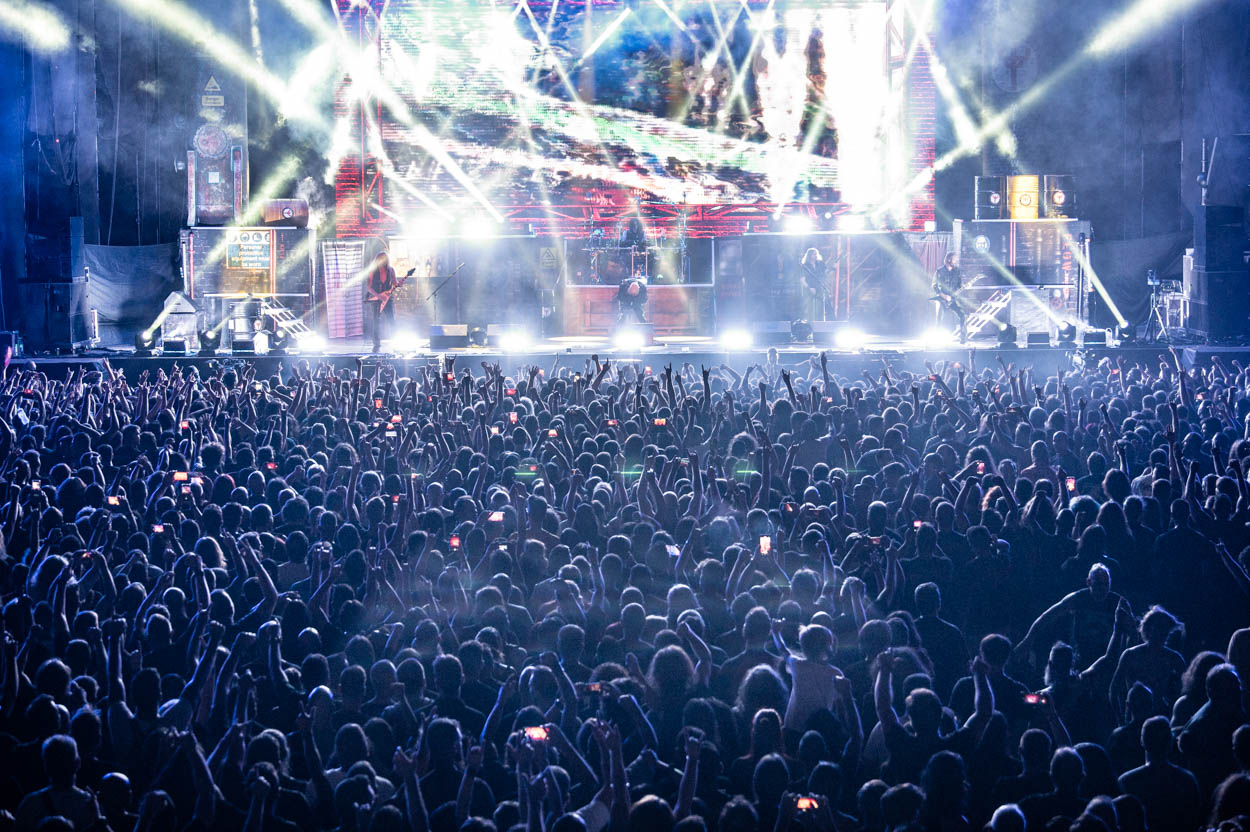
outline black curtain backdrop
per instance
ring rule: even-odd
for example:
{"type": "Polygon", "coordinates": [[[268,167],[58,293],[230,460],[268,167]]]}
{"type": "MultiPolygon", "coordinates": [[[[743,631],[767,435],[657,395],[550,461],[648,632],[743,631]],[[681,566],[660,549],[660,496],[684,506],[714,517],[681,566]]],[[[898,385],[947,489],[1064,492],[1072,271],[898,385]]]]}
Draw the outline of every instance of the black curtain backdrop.
{"type": "MultiPolygon", "coordinates": [[[[1091,252],[1094,269],[1115,304],[1128,322],[1135,324],[1145,321],[1149,313],[1150,290],[1146,280],[1146,271],[1153,268],[1162,279],[1181,279],[1182,258],[1185,249],[1191,245],[1192,236],[1188,231],[1127,240],[1095,240],[1091,252]]],[[[1090,321],[1098,325],[1113,326],[1117,321],[1107,312],[1104,319],[1090,321]]]]}
{"type": "Polygon", "coordinates": [[[114,246],[84,245],[84,259],[89,271],[87,286],[87,306],[97,309],[99,320],[99,334],[103,346],[131,345],[135,334],[151,324],[160,312],[169,293],[181,288],[178,245],[174,243],[146,246],[114,246]]]}

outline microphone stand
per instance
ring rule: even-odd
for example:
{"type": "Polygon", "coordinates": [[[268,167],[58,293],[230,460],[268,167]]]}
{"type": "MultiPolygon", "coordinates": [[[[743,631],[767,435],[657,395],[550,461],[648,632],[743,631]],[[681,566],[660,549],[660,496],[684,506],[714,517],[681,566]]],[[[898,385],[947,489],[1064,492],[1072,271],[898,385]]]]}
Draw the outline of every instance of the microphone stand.
{"type": "Polygon", "coordinates": [[[425,303],[429,303],[447,283],[458,274],[460,270],[464,267],[465,263],[462,262],[434,288],[424,301],[425,303]]]}

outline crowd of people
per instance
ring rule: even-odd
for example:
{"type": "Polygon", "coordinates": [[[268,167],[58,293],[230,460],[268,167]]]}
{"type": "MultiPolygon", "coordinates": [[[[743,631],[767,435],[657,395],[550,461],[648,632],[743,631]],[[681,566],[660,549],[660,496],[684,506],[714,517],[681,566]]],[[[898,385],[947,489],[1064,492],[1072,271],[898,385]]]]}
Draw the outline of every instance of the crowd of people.
{"type": "Polygon", "coordinates": [[[1175,352],[1143,364],[1075,355],[1053,376],[1013,365],[1010,352],[907,368],[863,361],[855,378],[831,374],[824,354],[745,367],[655,367],[617,358],[553,367],[375,360],[342,367],[296,359],[206,362],[123,373],[105,361],[52,378],[36,365],[7,364],[0,387],[1,591],[0,830],[234,830],[662,832],[961,830],[1119,832],[1250,828],[1250,577],[1250,377],[1236,361],[1184,368],[1175,352]]]}

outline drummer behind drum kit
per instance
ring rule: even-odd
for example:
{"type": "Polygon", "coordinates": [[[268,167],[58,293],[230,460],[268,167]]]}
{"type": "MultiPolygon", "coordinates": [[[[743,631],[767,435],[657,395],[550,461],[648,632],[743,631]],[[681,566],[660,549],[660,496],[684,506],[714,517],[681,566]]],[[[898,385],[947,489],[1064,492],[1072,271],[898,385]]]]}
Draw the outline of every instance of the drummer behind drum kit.
{"type": "Polygon", "coordinates": [[[603,226],[593,226],[587,238],[587,245],[583,250],[589,253],[590,265],[588,282],[592,284],[618,285],[628,278],[640,278],[647,282],[667,282],[674,283],[686,281],[686,245],[685,224],[683,215],[680,236],[673,242],[661,231],[657,242],[648,241],[641,221],[617,222],[614,234],[609,235],[603,226]]]}

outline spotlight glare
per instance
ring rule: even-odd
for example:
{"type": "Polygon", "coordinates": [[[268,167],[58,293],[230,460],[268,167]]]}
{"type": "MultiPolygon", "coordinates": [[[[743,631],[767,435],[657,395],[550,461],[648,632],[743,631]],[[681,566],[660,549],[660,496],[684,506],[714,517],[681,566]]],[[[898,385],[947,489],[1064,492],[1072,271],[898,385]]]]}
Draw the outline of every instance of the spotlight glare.
{"type": "Polygon", "coordinates": [[[67,48],[70,44],[72,33],[62,18],[51,9],[31,3],[17,1],[0,6],[0,29],[6,29],[16,34],[19,41],[24,41],[31,51],[50,54],[59,52],[67,48]]]}
{"type": "Polygon", "coordinates": [[[750,349],[753,345],[753,333],[744,329],[731,329],[725,331],[720,338],[720,342],[723,349],[730,352],[737,351],[745,351],[750,349]]]}
{"type": "Polygon", "coordinates": [[[315,332],[310,332],[297,339],[297,347],[300,352],[306,354],[324,354],[328,347],[328,343],[325,337],[315,332]]]}
{"type": "Polygon", "coordinates": [[[633,329],[622,329],[616,335],[614,341],[616,348],[623,351],[639,351],[645,346],[645,339],[641,332],[633,329]]]}
{"type": "Polygon", "coordinates": [[[846,327],[837,330],[834,336],[834,344],[838,349],[847,350],[858,350],[862,349],[866,341],[866,334],[861,330],[851,327],[846,327]]]}
{"type": "Polygon", "coordinates": [[[800,236],[810,234],[813,229],[813,222],[810,216],[803,214],[793,214],[786,217],[784,227],[787,234],[800,236]]]}
{"type": "Polygon", "coordinates": [[[499,346],[502,351],[506,353],[521,353],[526,352],[530,349],[532,342],[526,333],[519,331],[504,331],[499,338],[499,346]]]}
{"type": "Polygon", "coordinates": [[[498,235],[499,227],[491,218],[479,215],[465,219],[462,226],[461,238],[475,240],[483,240],[490,239],[498,235]]]}
{"type": "Polygon", "coordinates": [[[953,344],[955,340],[954,334],[944,329],[935,327],[928,330],[922,335],[921,341],[926,348],[940,348],[949,346],[953,344]]]}
{"type": "Polygon", "coordinates": [[[432,240],[437,240],[448,236],[448,227],[446,221],[440,216],[432,211],[410,217],[404,224],[406,235],[415,239],[432,240]]]}
{"type": "Polygon", "coordinates": [[[422,342],[418,335],[414,332],[405,330],[394,334],[390,341],[390,346],[392,351],[398,353],[414,353],[420,351],[422,342]]]}
{"type": "Polygon", "coordinates": [[[841,231],[853,232],[864,231],[867,226],[867,221],[865,216],[861,214],[841,214],[837,220],[837,228],[841,231]]]}

